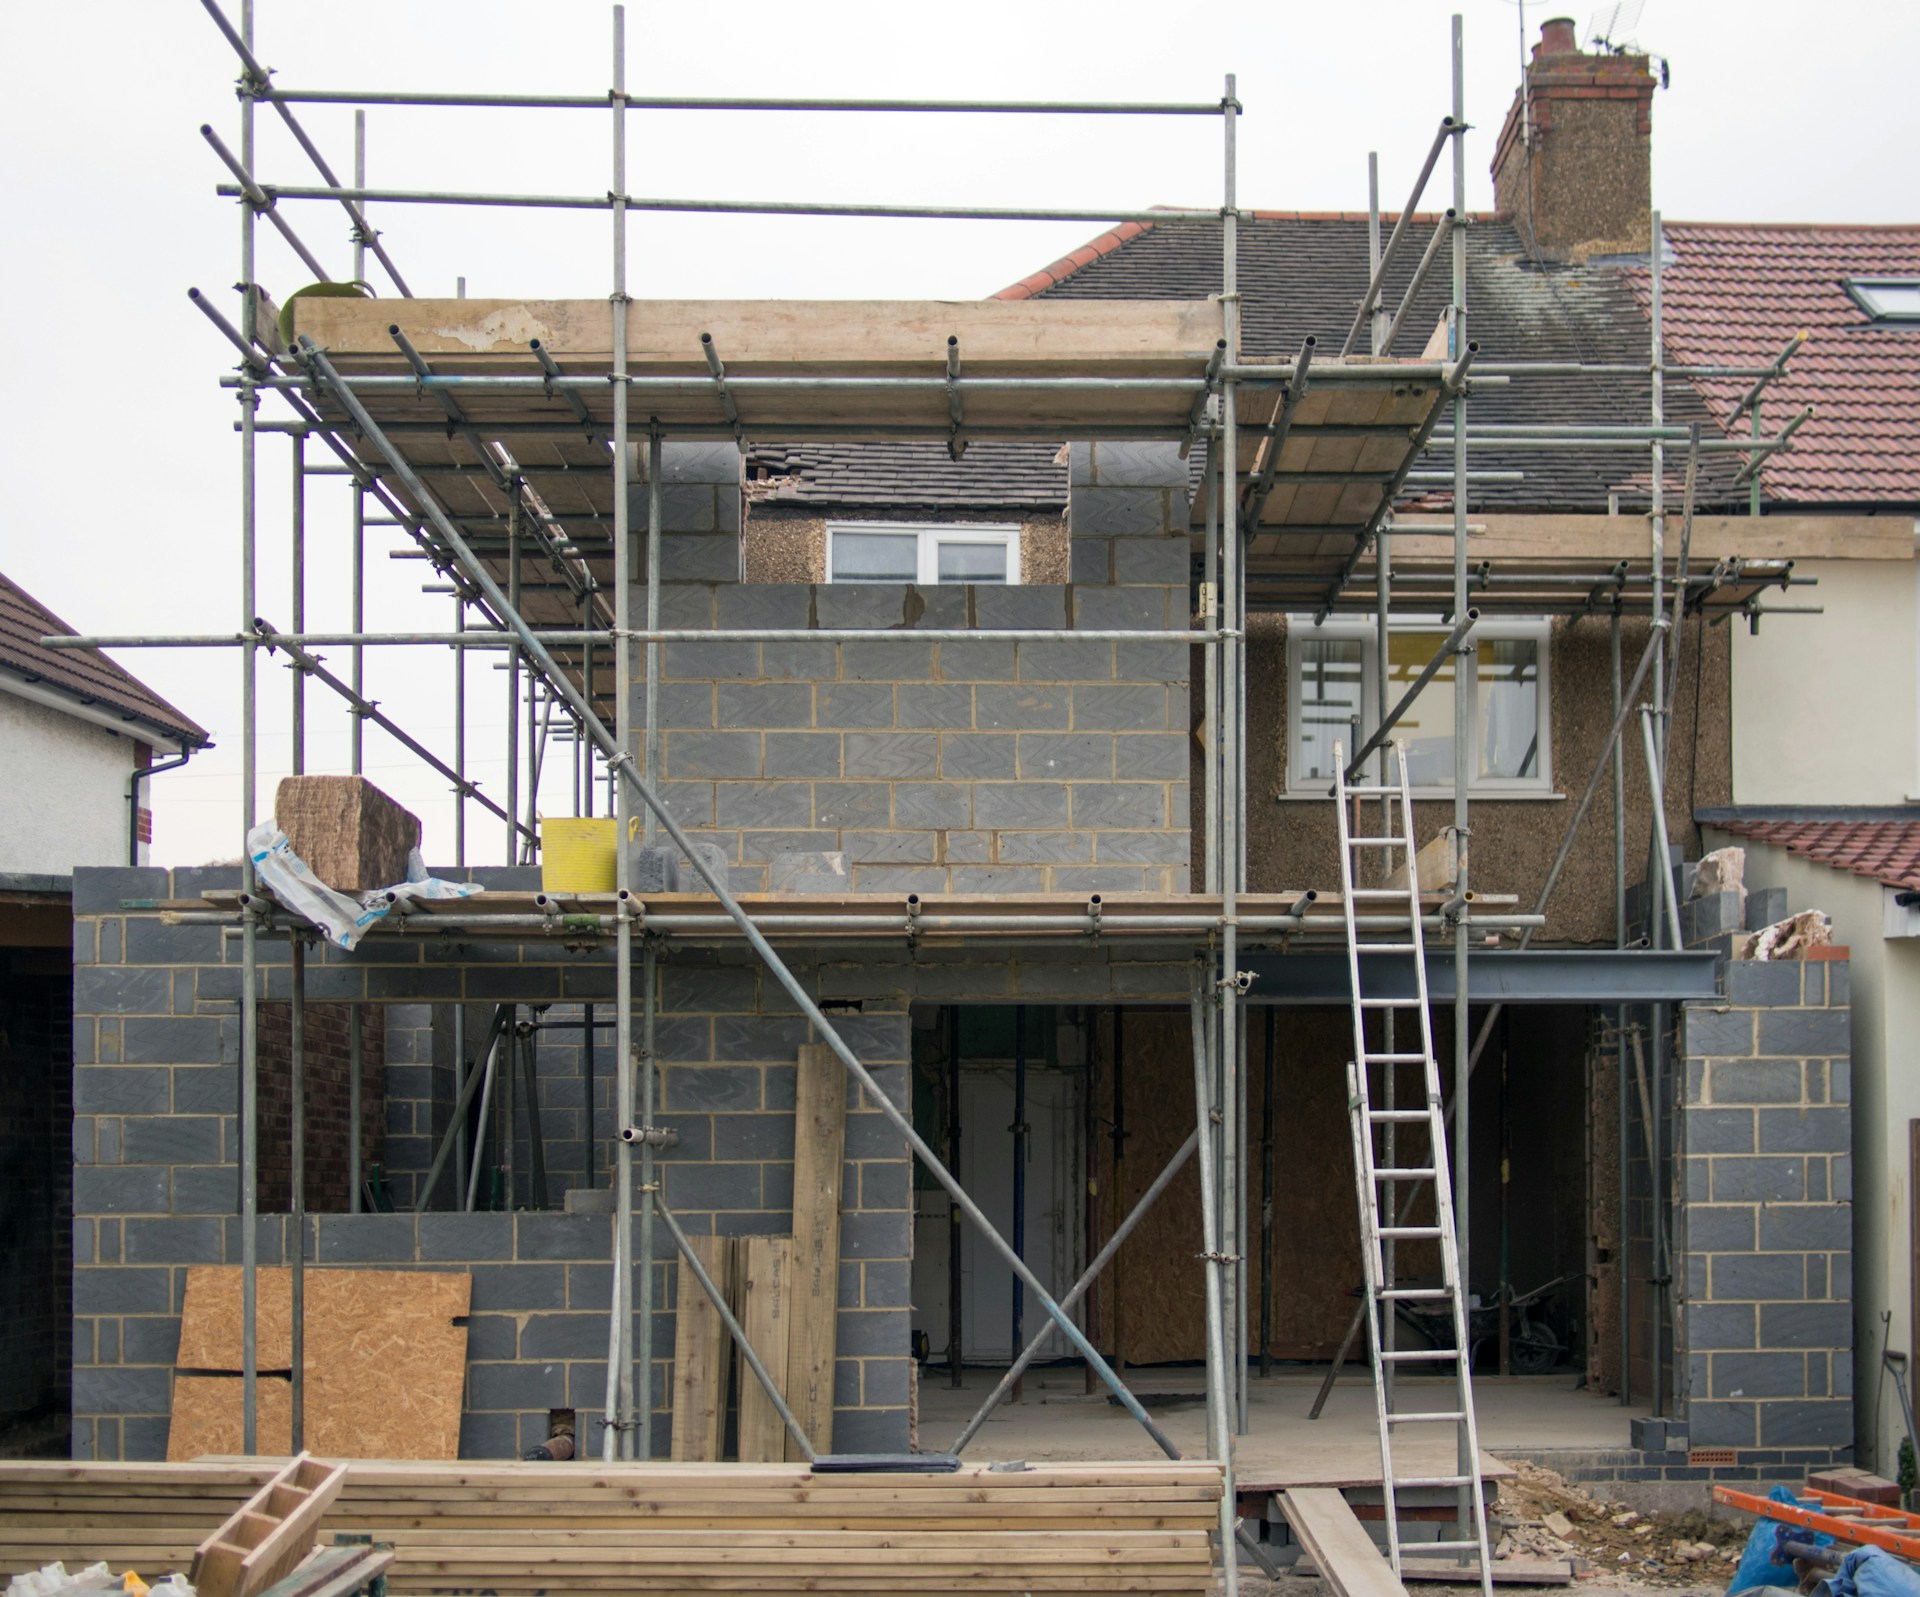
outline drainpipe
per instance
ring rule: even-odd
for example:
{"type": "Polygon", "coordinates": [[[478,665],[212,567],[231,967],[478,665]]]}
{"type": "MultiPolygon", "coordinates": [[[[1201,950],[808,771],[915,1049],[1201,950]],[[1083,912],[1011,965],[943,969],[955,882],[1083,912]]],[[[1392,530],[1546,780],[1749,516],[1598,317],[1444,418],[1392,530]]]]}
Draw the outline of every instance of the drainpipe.
{"type": "Polygon", "coordinates": [[[186,748],[177,758],[132,771],[127,790],[129,809],[127,865],[138,867],[140,795],[141,782],[152,776],[179,768],[188,763],[194,751],[186,748]]]}

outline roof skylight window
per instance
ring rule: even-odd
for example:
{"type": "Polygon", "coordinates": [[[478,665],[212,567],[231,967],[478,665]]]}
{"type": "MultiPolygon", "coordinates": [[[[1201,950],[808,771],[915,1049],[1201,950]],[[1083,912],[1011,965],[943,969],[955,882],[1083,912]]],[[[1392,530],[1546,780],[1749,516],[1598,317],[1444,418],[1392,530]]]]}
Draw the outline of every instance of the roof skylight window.
{"type": "Polygon", "coordinates": [[[1845,280],[1845,286],[1852,297],[1875,321],[1920,322],[1920,276],[1908,277],[1854,277],[1845,280]]]}

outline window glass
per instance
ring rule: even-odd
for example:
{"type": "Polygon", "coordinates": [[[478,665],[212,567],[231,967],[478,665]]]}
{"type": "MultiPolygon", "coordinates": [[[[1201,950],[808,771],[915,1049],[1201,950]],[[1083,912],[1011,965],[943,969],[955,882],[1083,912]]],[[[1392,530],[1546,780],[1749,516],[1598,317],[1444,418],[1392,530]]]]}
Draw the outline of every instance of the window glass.
{"type": "Polygon", "coordinates": [[[1507,779],[1530,778],[1540,775],[1539,729],[1540,723],[1538,642],[1530,639],[1491,639],[1477,645],[1477,704],[1480,722],[1479,775],[1484,778],[1507,779]]]}
{"type": "Polygon", "coordinates": [[[833,566],[830,580],[837,582],[913,582],[917,580],[918,537],[911,533],[837,531],[832,538],[833,566]]]}
{"type": "Polygon", "coordinates": [[[1004,584],[1007,580],[1008,546],[1005,542],[970,542],[942,539],[937,546],[937,582],[942,583],[1004,584]]]}
{"type": "MultiPolygon", "coordinates": [[[[1392,736],[1406,744],[1408,777],[1412,787],[1451,787],[1454,775],[1454,678],[1458,656],[1450,656],[1440,667],[1404,717],[1396,724],[1392,736]]],[[[1391,630],[1388,649],[1389,676],[1387,698],[1389,705],[1396,704],[1429,663],[1448,635],[1443,631],[1409,631],[1391,630]]]]}
{"type": "Polygon", "coordinates": [[[1358,732],[1363,710],[1364,662],[1363,644],[1357,639],[1317,639],[1307,635],[1300,642],[1299,727],[1297,737],[1301,778],[1331,780],[1335,774],[1334,743],[1342,744],[1350,758],[1359,741],[1358,732]]]}

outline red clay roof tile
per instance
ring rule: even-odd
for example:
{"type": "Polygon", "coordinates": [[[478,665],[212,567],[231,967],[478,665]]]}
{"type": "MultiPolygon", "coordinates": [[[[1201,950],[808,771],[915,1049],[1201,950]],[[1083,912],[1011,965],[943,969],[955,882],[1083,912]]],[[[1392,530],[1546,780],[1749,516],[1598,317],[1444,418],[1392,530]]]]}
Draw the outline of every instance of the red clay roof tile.
{"type": "Polygon", "coordinates": [[[1784,848],[1820,864],[1879,881],[1895,888],[1920,890],[1920,821],[1769,821],[1736,819],[1714,823],[1721,829],[1738,836],[1784,848]]]}

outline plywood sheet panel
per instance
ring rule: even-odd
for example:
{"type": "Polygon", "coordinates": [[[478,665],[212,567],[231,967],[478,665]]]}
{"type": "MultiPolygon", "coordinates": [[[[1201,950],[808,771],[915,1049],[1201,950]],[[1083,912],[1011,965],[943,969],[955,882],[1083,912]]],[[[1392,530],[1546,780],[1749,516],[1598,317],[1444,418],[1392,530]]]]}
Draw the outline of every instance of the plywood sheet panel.
{"type": "MultiPolygon", "coordinates": [[[[197,1375],[178,1373],[174,1374],[167,1456],[168,1462],[182,1462],[208,1455],[237,1454],[244,1451],[243,1378],[237,1374],[197,1375]]],[[[291,1383],[287,1375],[267,1375],[257,1381],[256,1437],[260,1453],[281,1456],[291,1451],[291,1383]]]]}

